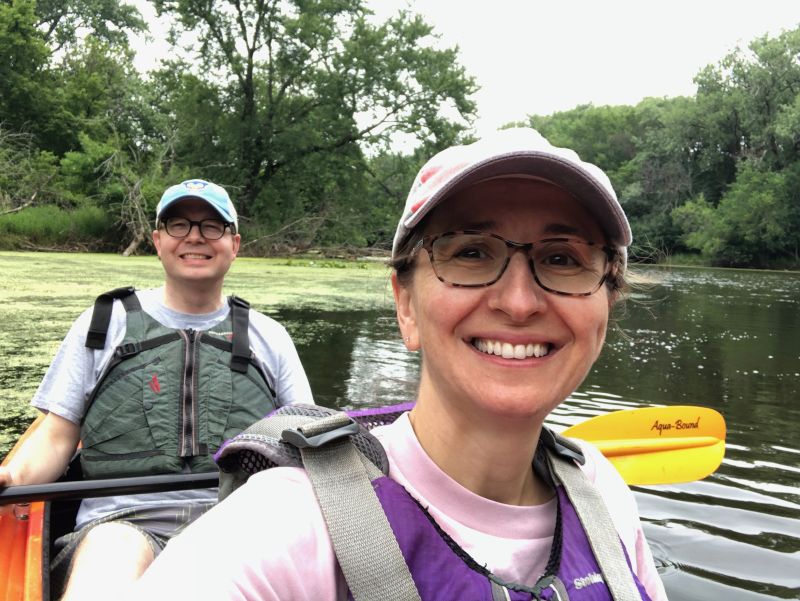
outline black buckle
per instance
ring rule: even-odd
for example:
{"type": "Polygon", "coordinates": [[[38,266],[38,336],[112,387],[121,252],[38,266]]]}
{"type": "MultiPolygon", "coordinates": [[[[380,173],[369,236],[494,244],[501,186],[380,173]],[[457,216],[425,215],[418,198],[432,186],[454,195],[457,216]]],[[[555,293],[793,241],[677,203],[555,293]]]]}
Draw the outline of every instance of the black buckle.
{"type": "Polygon", "coordinates": [[[136,342],[132,342],[130,343],[126,343],[121,345],[116,348],[115,353],[116,357],[122,359],[126,358],[133,355],[137,354],[141,351],[140,343],[136,342]]]}
{"type": "Polygon", "coordinates": [[[547,428],[543,428],[540,435],[540,442],[561,458],[572,459],[581,465],[585,464],[586,460],[582,452],[579,447],[573,447],[574,443],[569,443],[563,438],[560,439],[554,435],[554,433],[547,428]]]}
{"type": "Polygon", "coordinates": [[[317,448],[334,441],[358,433],[360,428],[358,423],[351,417],[347,416],[348,422],[345,424],[309,437],[301,431],[302,426],[283,430],[281,436],[281,440],[294,446],[299,449],[306,448],[317,448]]]}

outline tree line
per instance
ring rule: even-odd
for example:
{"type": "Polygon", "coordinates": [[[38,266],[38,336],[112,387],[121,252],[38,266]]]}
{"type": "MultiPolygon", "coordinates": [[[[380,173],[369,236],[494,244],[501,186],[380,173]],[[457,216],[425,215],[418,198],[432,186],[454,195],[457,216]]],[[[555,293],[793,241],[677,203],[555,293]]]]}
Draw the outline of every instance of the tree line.
{"type": "MultiPolygon", "coordinates": [[[[476,82],[459,63],[458,48],[442,48],[433,29],[419,16],[404,11],[379,22],[362,0],[150,0],[158,15],[169,18],[171,51],[155,70],[143,75],[136,70],[129,36],[148,30],[136,7],[111,0],[0,0],[0,245],[4,248],[80,248],[128,253],[146,252],[155,204],[167,185],[198,176],[226,185],[240,209],[246,254],[299,252],[312,247],[388,248],[410,182],[422,162],[439,148],[474,138],[476,82]]],[[[587,106],[526,120],[556,144],[570,147],[608,172],[632,222],[638,260],[682,259],[729,266],[800,267],[800,160],[800,33],[799,29],[756,40],[696,74],[696,96],[645,100],[635,106],[587,106]]]]}

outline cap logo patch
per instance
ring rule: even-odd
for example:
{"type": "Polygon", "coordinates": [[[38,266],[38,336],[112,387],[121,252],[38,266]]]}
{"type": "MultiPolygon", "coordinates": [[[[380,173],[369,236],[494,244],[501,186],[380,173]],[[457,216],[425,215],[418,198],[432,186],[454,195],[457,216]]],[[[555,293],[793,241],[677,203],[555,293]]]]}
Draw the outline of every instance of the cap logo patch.
{"type": "Polygon", "coordinates": [[[207,183],[206,182],[194,180],[194,181],[185,182],[185,187],[189,190],[195,191],[200,190],[206,187],[207,183]]]}

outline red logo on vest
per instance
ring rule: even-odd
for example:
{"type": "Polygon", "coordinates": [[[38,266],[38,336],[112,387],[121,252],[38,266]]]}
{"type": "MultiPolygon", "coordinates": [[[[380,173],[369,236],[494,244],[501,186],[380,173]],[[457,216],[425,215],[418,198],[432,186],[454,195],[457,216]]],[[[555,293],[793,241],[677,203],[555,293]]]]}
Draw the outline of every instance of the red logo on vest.
{"type": "Polygon", "coordinates": [[[160,392],[160,384],[159,382],[156,374],[153,374],[153,375],[149,383],[150,388],[155,392],[158,393],[160,392]]]}

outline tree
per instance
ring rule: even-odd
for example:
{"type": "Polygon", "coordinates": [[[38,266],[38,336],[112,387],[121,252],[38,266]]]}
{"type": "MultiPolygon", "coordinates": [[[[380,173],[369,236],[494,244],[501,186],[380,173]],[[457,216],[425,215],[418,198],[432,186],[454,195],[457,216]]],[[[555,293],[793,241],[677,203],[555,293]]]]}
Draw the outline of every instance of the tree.
{"type": "Polygon", "coordinates": [[[800,158],[797,130],[791,131],[797,124],[795,109],[800,93],[800,64],[796,61],[800,51],[800,28],[782,34],[774,39],[764,36],[753,41],[747,50],[736,49],[716,65],[706,67],[696,76],[699,125],[702,129],[702,139],[697,148],[698,163],[704,178],[704,191],[711,202],[717,202],[736,177],[738,159],[762,160],[769,169],[780,170],[800,158]]]}
{"type": "Polygon", "coordinates": [[[89,39],[60,62],[58,70],[63,81],[59,91],[60,111],[43,133],[42,144],[61,155],[68,151],[79,149],[78,134],[82,133],[97,141],[104,141],[112,137],[119,137],[123,147],[139,148],[150,143],[148,139],[164,128],[167,124],[153,111],[150,91],[133,65],[133,54],[124,48],[116,48],[100,40],[89,39]]]}
{"type": "Polygon", "coordinates": [[[601,106],[584,105],[548,116],[531,116],[528,121],[554,144],[575,149],[582,159],[596,164],[607,172],[631,223],[636,242],[633,254],[638,258],[651,258],[654,250],[671,252],[681,232],[676,231],[671,222],[670,211],[685,201],[691,188],[689,169],[689,142],[684,139],[685,122],[689,113],[690,99],[680,98],[670,100],[650,98],[635,106],[601,106]]]}
{"type": "Polygon", "coordinates": [[[368,151],[373,156],[388,149],[395,134],[405,134],[434,146],[448,145],[466,127],[476,108],[470,98],[476,86],[457,63],[457,49],[432,49],[432,30],[421,18],[402,13],[384,23],[374,24],[362,0],[327,0],[276,2],[265,0],[230,0],[211,3],[199,0],[152,0],[160,14],[171,14],[185,31],[191,30],[197,39],[196,53],[201,67],[190,74],[157,76],[174,95],[164,101],[177,123],[192,121],[187,112],[198,108],[204,116],[209,112],[199,106],[201,97],[217,97],[217,108],[195,138],[192,131],[178,130],[177,149],[204,146],[198,165],[208,165],[207,173],[235,190],[244,216],[278,224],[312,214],[344,215],[344,207],[360,215],[370,203],[363,196],[368,151]]]}
{"type": "MultiPolygon", "coordinates": [[[[142,26],[141,22],[125,17],[131,11],[110,3],[97,1],[37,2],[30,0],[13,0],[0,3],[0,120],[7,130],[34,134],[36,145],[59,156],[78,147],[77,133],[88,126],[87,119],[99,122],[117,107],[128,107],[135,98],[132,92],[133,85],[140,80],[132,65],[132,56],[125,51],[127,40],[123,27],[142,26]],[[57,54],[52,37],[65,36],[64,27],[77,36],[77,27],[92,25],[97,36],[89,36],[80,44],[74,39],[69,53],[57,54]],[[48,11],[50,27],[44,27],[40,11],[48,11]],[[115,50],[106,42],[106,38],[113,40],[115,50]]],[[[116,127],[123,127],[124,119],[116,118],[116,127]]]]}
{"type": "Polygon", "coordinates": [[[594,106],[590,104],[579,106],[569,111],[558,112],[549,116],[529,116],[529,124],[539,131],[555,145],[574,149],[582,159],[603,167],[614,181],[614,174],[625,166],[635,156],[637,149],[635,140],[639,130],[636,110],[629,106],[594,106]]]}
{"type": "Polygon", "coordinates": [[[700,196],[672,212],[676,221],[684,229],[686,245],[701,251],[704,256],[719,265],[765,267],[781,259],[791,259],[797,262],[800,237],[800,213],[795,198],[800,177],[800,164],[785,172],[775,172],[762,170],[752,162],[743,162],[734,183],[715,207],[700,196]]]}
{"type": "Polygon", "coordinates": [[[136,6],[114,0],[37,0],[35,4],[37,18],[36,25],[52,52],[57,52],[65,47],[78,43],[80,34],[91,33],[94,38],[118,46],[128,47],[128,32],[133,31],[140,32],[147,28],[136,6]]]}
{"type": "Polygon", "coordinates": [[[33,0],[14,0],[10,3],[0,3],[0,121],[7,130],[32,133],[36,131],[40,116],[50,114],[50,93],[56,89],[54,79],[48,71],[49,50],[41,34],[36,28],[35,4],[33,0]]]}
{"type": "Polygon", "coordinates": [[[57,174],[57,158],[50,153],[39,151],[33,143],[32,135],[5,130],[0,125],[0,215],[19,211],[34,204],[38,200],[49,195],[53,189],[53,182],[57,174]]]}

